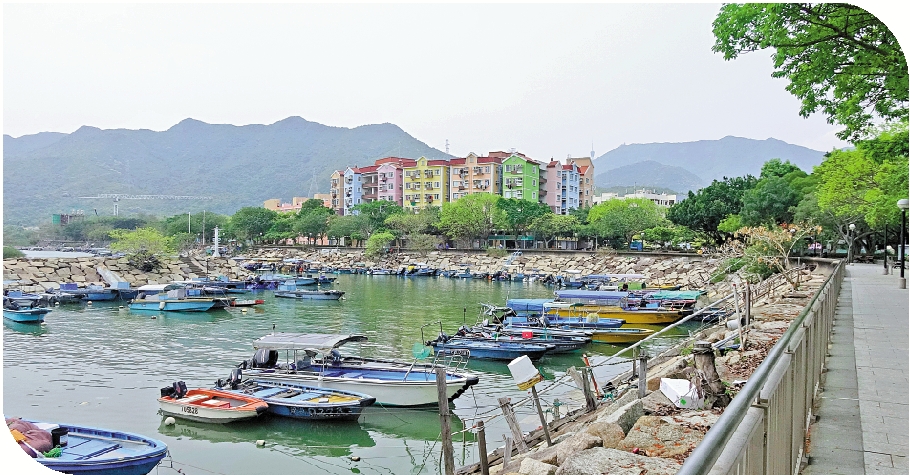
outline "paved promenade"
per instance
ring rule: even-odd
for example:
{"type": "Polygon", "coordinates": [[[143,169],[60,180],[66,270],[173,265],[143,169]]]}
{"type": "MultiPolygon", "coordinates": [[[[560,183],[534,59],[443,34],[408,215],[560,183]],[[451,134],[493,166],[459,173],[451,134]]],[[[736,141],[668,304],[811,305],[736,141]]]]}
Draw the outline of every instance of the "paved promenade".
{"type": "Polygon", "coordinates": [[[908,374],[908,344],[910,340],[910,312],[908,308],[908,290],[899,288],[899,270],[895,268],[895,274],[884,275],[882,266],[870,264],[850,264],[847,268],[837,307],[832,342],[818,408],[818,422],[813,425],[810,434],[809,464],[803,475],[842,474],[908,474],[908,441],[910,401],[908,374]]]}

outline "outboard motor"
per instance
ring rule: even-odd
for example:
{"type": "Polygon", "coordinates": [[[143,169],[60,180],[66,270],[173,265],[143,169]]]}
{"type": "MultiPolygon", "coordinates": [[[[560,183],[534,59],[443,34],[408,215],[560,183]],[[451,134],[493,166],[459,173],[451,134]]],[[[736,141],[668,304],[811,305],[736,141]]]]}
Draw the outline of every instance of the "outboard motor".
{"type": "Polygon", "coordinates": [[[340,365],[342,361],[342,358],[340,352],[336,349],[333,348],[330,353],[331,359],[331,364],[334,365],[340,365]]]}
{"type": "Polygon", "coordinates": [[[237,389],[241,382],[242,378],[242,369],[236,368],[231,370],[231,374],[228,380],[228,384],[231,389],[237,389]]]}
{"type": "Polygon", "coordinates": [[[166,387],[160,388],[160,396],[163,397],[170,397],[174,395],[175,393],[175,388],[172,386],[168,386],[166,387]]]}
{"type": "Polygon", "coordinates": [[[254,355],[250,366],[253,368],[269,368],[274,367],[278,359],[278,350],[258,349],[254,355]]]}
{"type": "Polygon", "coordinates": [[[183,398],[187,393],[187,387],[184,381],[173,382],[173,398],[178,399],[183,398]]]}

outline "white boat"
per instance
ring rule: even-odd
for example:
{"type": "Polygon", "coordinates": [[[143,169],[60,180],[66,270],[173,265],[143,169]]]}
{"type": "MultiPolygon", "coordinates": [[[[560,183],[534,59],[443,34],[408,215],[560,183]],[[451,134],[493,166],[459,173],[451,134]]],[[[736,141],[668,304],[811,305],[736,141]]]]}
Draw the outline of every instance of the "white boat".
{"type": "Polygon", "coordinates": [[[218,423],[228,423],[255,418],[264,413],[268,408],[268,404],[258,398],[246,395],[211,389],[198,388],[186,391],[185,386],[180,381],[180,391],[176,390],[178,386],[162,388],[162,395],[158,400],[161,413],[167,415],[199,422],[218,423]]]}
{"type": "Polygon", "coordinates": [[[438,356],[433,363],[419,363],[417,359],[412,362],[361,358],[354,356],[341,355],[338,348],[348,343],[367,341],[366,336],[354,334],[322,334],[274,333],[256,340],[253,345],[256,350],[254,357],[241,365],[251,379],[281,382],[299,382],[314,386],[363,393],[375,397],[378,404],[389,406],[404,406],[409,407],[437,405],[436,367],[446,367],[447,397],[451,400],[457,398],[468,388],[478,382],[478,377],[461,373],[468,360],[461,355],[438,356]],[[279,364],[281,353],[284,357],[284,363],[279,364]]]}

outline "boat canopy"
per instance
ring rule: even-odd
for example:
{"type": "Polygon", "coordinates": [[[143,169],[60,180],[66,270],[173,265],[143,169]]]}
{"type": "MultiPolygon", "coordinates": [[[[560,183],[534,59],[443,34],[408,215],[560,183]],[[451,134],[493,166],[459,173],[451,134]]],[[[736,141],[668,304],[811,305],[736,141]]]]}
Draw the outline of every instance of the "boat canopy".
{"type": "Polygon", "coordinates": [[[647,295],[647,298],[659,300],[694,300],[706,292],[699,290],[675,291],[661,290],[647,295]]]}
{"type": "Polygon", "coordinates": [[[587,279],[606,280],[617,279],[621,280],[632,279],[643,279],[647,276],[640,274],[593,274],[586,276],[587,279]]]}
{"type": "Polygon", "coordinates": [[[507,299],[507,306],[517,312],[542,312],[543,310],[544,304],[552,302],[554,299],[543,298],[545,299],[507,299]]]}
{"type": "Polygon", "coordinates": [[[561,299],[574,299],[597,300],[618,300],[629,296],[629,292],[625,291],[605,291],[583,290],[555,290],[555,295],[561,299]]]}
{"type": "Polygon", "coordinates": [[[296,350],[301,350],[314,349],[326,353],[347,343],[354,342],[362,342],[367,340],[366,336],[358,334],[325,334],[303,333],[276,333],[264,336],[254,341],[253,345],[255,349],[296,350]]]}
{"type": "MultiPolygon", "coordinates": [[[[143,292],[164,292],[167,288],[167,287],[175,284],[149,284],[138,287],[136,290],[143,292]]],[[[172,289],[176,287],[171,287],[172,289]]]]}

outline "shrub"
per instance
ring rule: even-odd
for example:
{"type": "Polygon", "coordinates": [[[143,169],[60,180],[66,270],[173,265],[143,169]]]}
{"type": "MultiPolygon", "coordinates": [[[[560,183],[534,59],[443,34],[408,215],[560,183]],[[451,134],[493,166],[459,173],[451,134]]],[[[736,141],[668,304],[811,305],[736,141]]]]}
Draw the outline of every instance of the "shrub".
{"type": "Polygon", "coordinates": [[[9,246],[3,246],[3,259],[19,258],[24,257],[24,254],[16,248],[9,246]]]}

